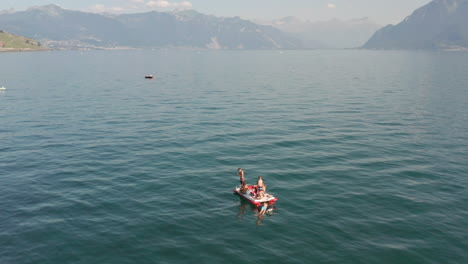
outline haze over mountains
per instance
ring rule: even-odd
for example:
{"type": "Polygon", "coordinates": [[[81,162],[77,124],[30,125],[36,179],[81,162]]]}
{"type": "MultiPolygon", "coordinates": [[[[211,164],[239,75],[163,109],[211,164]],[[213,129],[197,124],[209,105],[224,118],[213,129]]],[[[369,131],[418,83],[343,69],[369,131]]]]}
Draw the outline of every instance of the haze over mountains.
{"type": "Polygon", "coordinates": [[[0,27],[4,30],[12,33],[37,39],[48,46],[75,47],[85,46],[108,47],[122,46],[139,47],[186,47],[220,49],[295,49],[304,48],[301,41],[271,26],[263,26],[237,17],[227,18],[205,15],[192,10],[168,13],[154,11],[146,13],[114,15],[107,15],[68,10],[55,5],[44,6],[31,8],[25,11],[15,12],[7,12],[0,15],[0,27]]]}
{"type": "Polygon", "coordinates": [[[303,41],[304,45],[310,48],[323,49],[333,49],[356,48],[362,46],[381,26],[371,21],[367,18],[348,20],[333,19],[326,21],[307,21],[292,17],[286,17],[274,20],[267,24],[269,24],[285,32],[288,32],[292,34],[303,41]]]}
{"type": "Polygon", "coordinates": [[[193,10],[166,12],[152,12],[132,14],[98,14],[79,11],[67,10],[55,5],[40,6],[17,12],[10,10],[0,12],[0,30],[38,40],[47,47],[58,48],[137,47],[178,47],[218,49],[336,49],[361,47],[367,49],[468,49],[468,0],[435,0],[418,9],[399,24],[386,26],[377,31],[380,26],[366,18],[343,21],[338,19],[315,22],[301,20],[294,17],[287,17],[266,22],[257,23],[237,17],[219,17],[199,13],[193,10]]]}
{"type": "Polygon", "coordinates": [[[68,48],[91,47],[116,47],[120,46],[137,47],[184,47],[218,49],[319,49],[354,48],[360,46],[380,27],[366,19],[346,21],[336,19],[328,21],[318,22],[303,21],[293,17],[289,17],[267,22],[261,25],[238,17],[227,18],[201,14],[193,10],[188,10],[176,12],[155,12],[115,15],[90,13],[78,11],[67,10],[55,5],[49,5],[31,8],[25,11],[15,12],[11,9],[0,14],[0,28],[12,33],[37,39],[49,47],[64,47],[68,48]]]}
{"type": "Polygon", "coordinates": [[[403,21],[397,25],[389,25],[377,31],[367,43],[362,47],[368,49],[455,49],[460,48],[464,49],[468,48],[468,0],[435,0],[415,11],[403,21]]]}

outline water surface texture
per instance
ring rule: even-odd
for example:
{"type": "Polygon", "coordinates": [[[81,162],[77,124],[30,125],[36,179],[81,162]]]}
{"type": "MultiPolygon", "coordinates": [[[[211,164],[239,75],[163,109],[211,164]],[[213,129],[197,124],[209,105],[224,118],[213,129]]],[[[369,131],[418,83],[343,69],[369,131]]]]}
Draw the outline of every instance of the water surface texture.
{"type": "Polygon", "coordinates": [[[131,50],[127,51],[73,51],[0,54],[0,84],[8,88],[0,94],[0,264],[30,264],[97,263],[101,264],[170,263],[432,263],[468,263],[468,71],[468,53],[385,51],[242,51],[131,50]],[[255,209],[231,193],[238,181],[237,167],[245,168],[247,182],[254,183],[258,175],[263,176],[269,191],[279,198],[274,215],[257,218],[255,209]],[[155,80],[144,80],[145,74],[156,74],[155,80]]]}

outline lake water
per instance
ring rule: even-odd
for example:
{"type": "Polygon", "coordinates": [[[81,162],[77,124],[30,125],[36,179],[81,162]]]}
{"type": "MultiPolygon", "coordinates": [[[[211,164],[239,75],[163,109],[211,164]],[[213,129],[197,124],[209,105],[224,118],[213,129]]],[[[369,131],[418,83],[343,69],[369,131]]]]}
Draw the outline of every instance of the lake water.
{"type": "Polygon", "coordinates": [[[380,51],[202,51],[180,50],[129,50],[125,51],[67,51],[0,54],[0,85],[9,88],[0,93],[0,264],[124,263],[337,263],[468,263],[468,52],[380,51]],[[273,215],[257,218],[256,210],[231,192],[238,183],[237,167],[245,168],[247,182],[255,183],[257,176],[262,175],[269,191],[279,198],[273,215]],[[156,74],[155,80],[144,80],[145,74],[156,74]]]}

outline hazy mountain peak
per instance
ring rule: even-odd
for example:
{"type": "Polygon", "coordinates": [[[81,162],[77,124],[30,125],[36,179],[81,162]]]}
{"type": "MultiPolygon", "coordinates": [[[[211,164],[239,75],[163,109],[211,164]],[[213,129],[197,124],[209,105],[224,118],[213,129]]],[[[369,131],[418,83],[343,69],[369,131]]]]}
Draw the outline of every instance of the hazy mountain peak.
{"type": "Polygon", "coordinates": [[[300,19],[293,16],[289,16],[274,20],[273,23],[276,25],[288,24],[297,23],[303,23],[304,21],[300,19]]]}
{"type": "Polygon", "coordinates": [[[468,0],[433,0],[433,1],[417,9],[409,16],[404,19],[404,21],[418,22],[422,21],[427,18],[434,19],[438,16],[445,16],[457,12],[461,4],[468,3],[468,0]]]}
{"type": "Polygon", "coordinates": [[[53,4],[49,4],[49,5],[38,6],[34,6],[27,9],[27,11],[35,10],[48,11],[60,11],[65,9],[61,7],[61,6],[53,4]]]}
{"type": "Polygon", "coordinates": [[[199,16],[203,16],[203,14],[193,9],[187,9],[183,10],[177,10],[171,13],[176,14],[181,16],[194,17],[199,16]]]}
{"type": "Polygon", "coordinates": [[[205,15],[195,10],[191,9],[185,9],[183,10],[178,10],[171,12],[176,18],[179,21],[189,21],[202,18],[205,17],[212,17],[208,15],[205,15]]]}
{"type": "Polygon", "coordinates": [[[28,9],[26,10],[29,11],[38,11],[43,12],[51,16],[59,16],[66,10],[59,6],[54,4],[50,4],[50,5],[39,6],[35,6],[28,9]]]}

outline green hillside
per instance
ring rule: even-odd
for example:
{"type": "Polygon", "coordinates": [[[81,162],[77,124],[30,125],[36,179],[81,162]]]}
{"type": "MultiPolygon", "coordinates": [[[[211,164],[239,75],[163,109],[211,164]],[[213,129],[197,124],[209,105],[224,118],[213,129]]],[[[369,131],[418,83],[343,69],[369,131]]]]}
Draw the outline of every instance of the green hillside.
{"type": "Polygon", "coordinates": [[[39,42],[34,40],[10,34],[1,30],[0,31],[0,51],[9,50],[40,50],[45,49],[39,42]]]}

